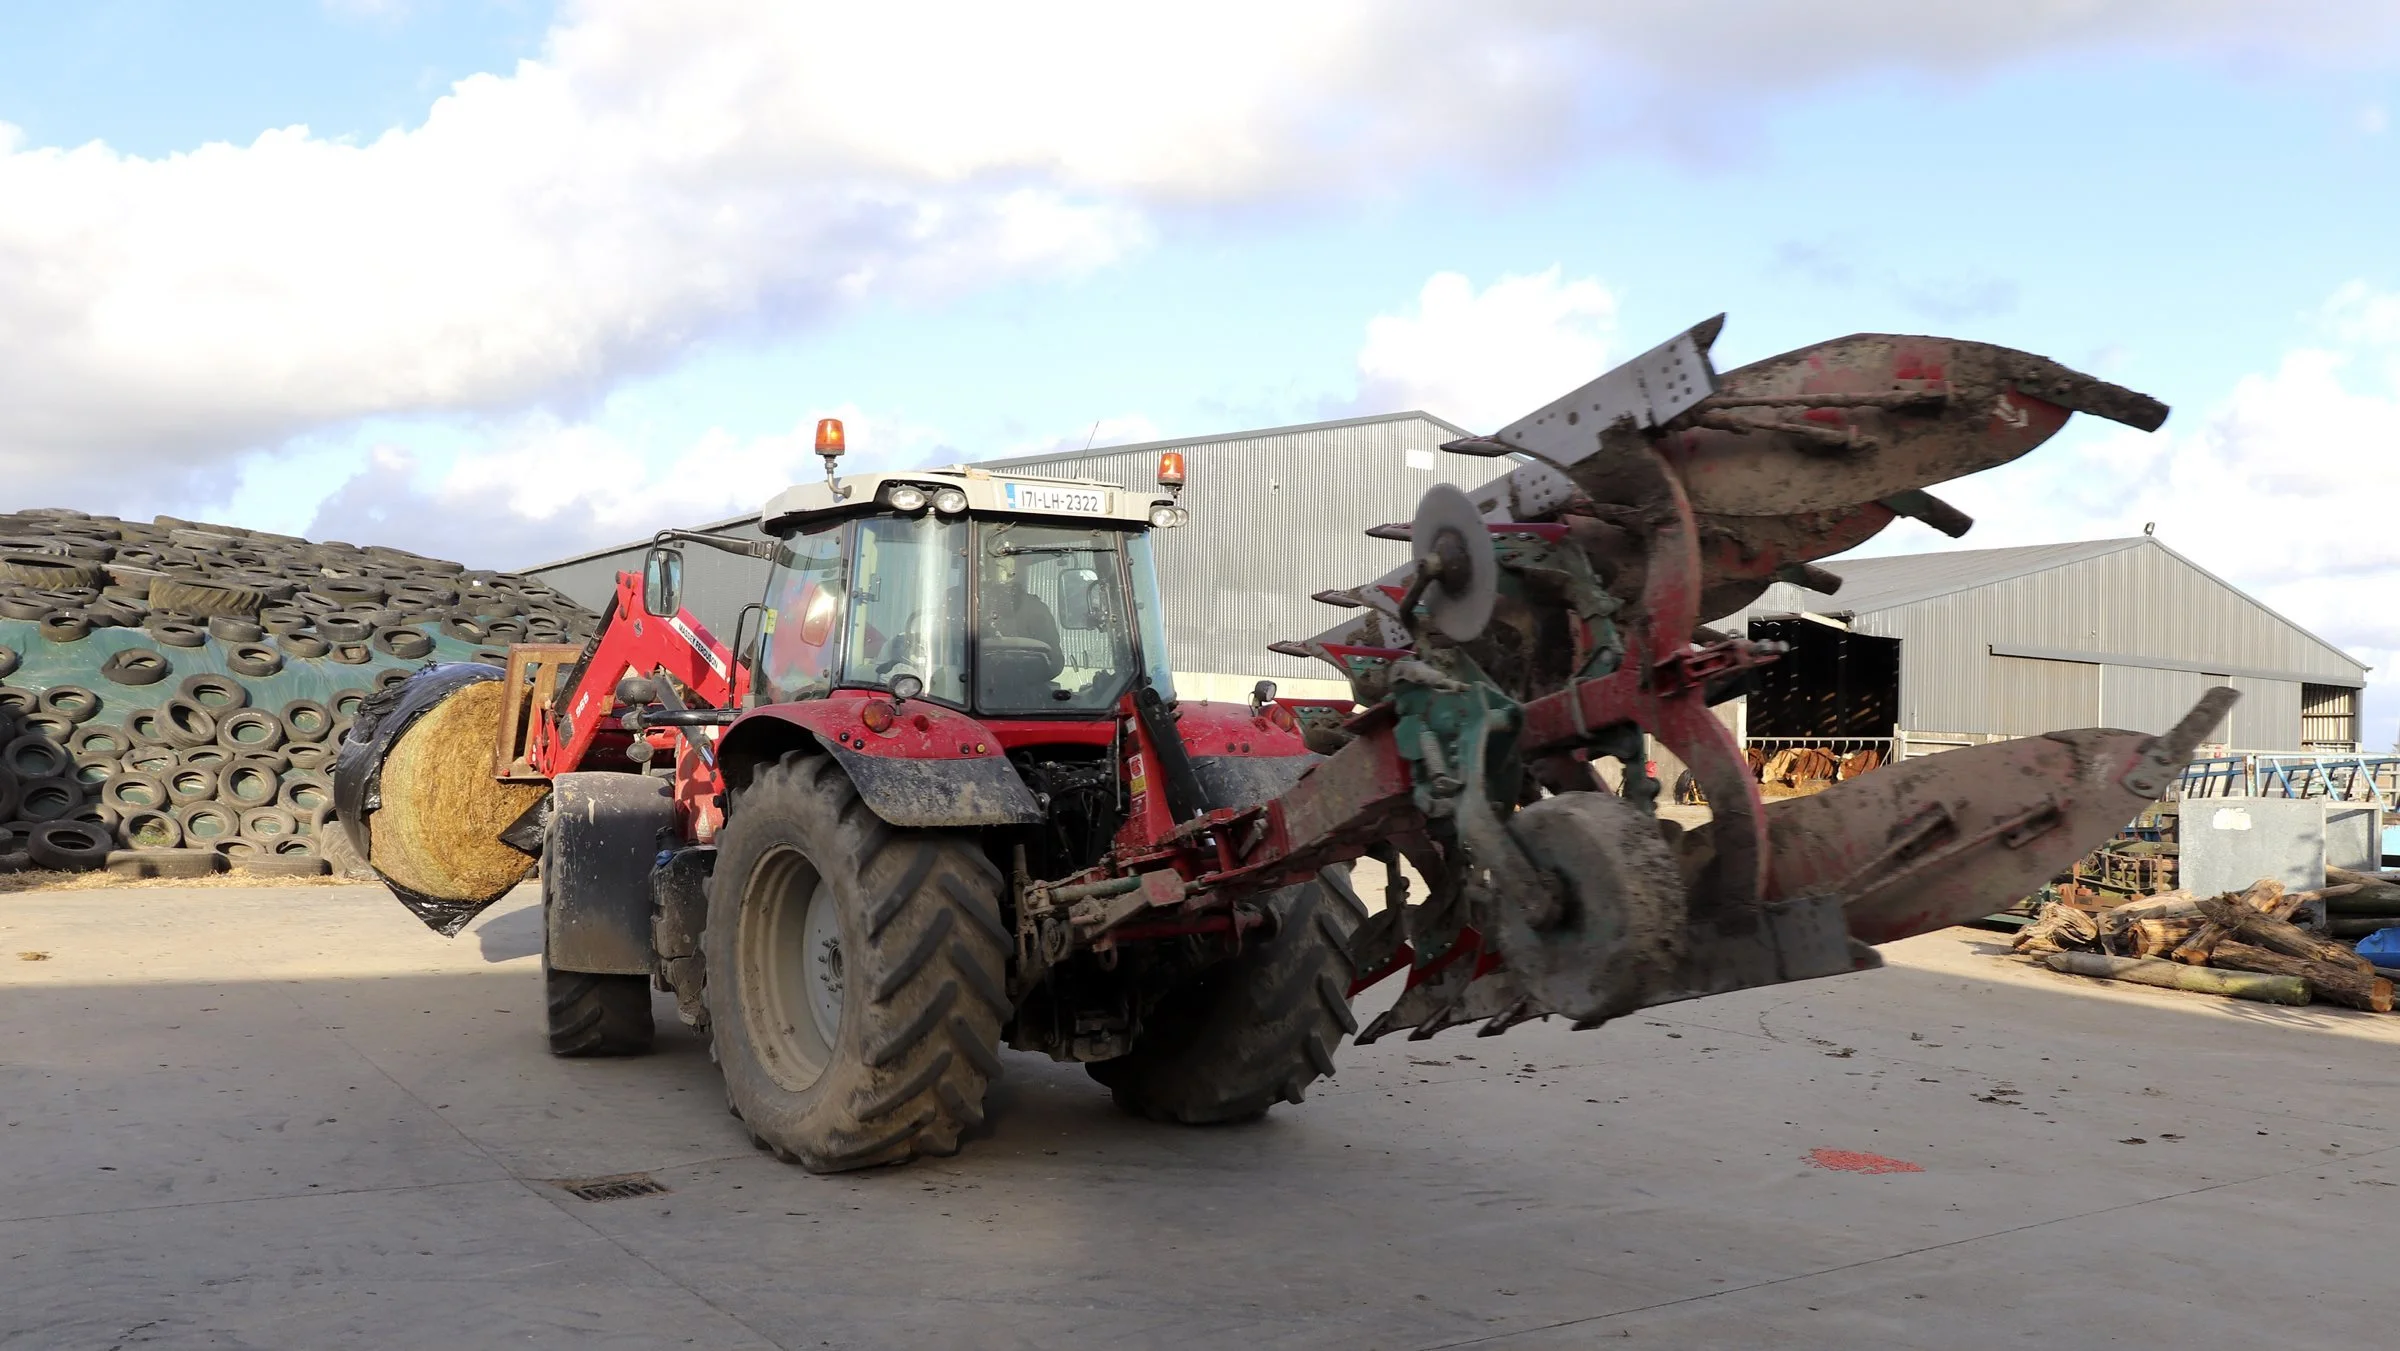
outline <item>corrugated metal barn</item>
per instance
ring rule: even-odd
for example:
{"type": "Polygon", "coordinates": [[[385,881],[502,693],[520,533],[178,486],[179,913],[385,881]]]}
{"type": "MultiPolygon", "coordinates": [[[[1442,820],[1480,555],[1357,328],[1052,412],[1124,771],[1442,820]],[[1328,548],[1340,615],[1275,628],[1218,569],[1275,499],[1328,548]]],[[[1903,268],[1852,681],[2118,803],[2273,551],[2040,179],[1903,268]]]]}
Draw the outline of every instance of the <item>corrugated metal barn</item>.
{"type": "MultiPolygon", "coordinates": [[[[1186,698],[1242,698],[1259,677],[1276,679],[1290,694],[1346,695],[1347,685],[1318,663],[1267,652],[1271,641],[1314,636],[1343,615],[1308,599],[1315,591],[1358,585],[1406,561],[1407,545],[1364,537],[1369,526],[1410,519],[1427,487],[1445,482],[1471,489],[1499,475],[1504,464],[1439,452],[1440,443],[1469,433],[1439,418],[1413,411],[1212,436],[982,462],[980,468],[1050,477],[1085,478],[1141,489],[1153,484],[1160,451],[1179,450],[1188,462],[1190,525],[1159,533],[1158,557],[1178,692],[1186,698]]],[[[696,547],[686,549],[686,603],[719,637],[730,639],[739,610],[762,595],[766,564],[696,547]]],[[[595,609],[607,599],[618,571],[639,570],[645,540],[524,570],[595,609]]],[[[756,518],[750,516],[701,528],[757,537],[756,518]]]]}
{"type": "MultiPolygon", "coordinates": [[[[731,642],[742,607],[762,600],[768,563],[689,544],[684,547],[684,605],[718,639],[731,642]]],[[[597,611],[606,606],[621,572],[640,572],[650,541],[641,540],[521,570],[523,575],[537,577],[580,604],[597,611]]],[[[683,527],[751,539],[764,538],[755,515],[683,527]]],[[[762,502],[774,489],[761,492],[762,502]]]]}
{"type": "Polygon", "coordinates": [[[1913,741],[2024,735],[2088,725],[2162,732],[2211,685],[2230,684],[2243,694],[2219,740],[2237,750],[2356,750],[2366,666],[2150,537],[1834,561],[1825,565],[1845,580],[1837,595],[1777,583],[1726,629],[1746,621],[1751,635],[1795,644],[1744,702],[1739,723],[1753,743],[1787,738],[1908,736],[1913,741]]]}

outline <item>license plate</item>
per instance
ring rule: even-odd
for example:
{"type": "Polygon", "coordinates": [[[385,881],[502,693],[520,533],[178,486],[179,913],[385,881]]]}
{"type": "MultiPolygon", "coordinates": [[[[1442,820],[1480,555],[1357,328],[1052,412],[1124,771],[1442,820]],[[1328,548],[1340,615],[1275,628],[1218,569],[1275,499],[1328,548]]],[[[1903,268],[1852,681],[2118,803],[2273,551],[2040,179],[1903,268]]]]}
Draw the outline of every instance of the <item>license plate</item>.
{"type": "Polygon", "coordinates": [[[1104,495],[1098,490],[1061,488],[1013,483],[1005,483],[1005,502],[1012,509],[1028,511],[1086,514],[1099,514],[1105,512],[1104,495]]]}

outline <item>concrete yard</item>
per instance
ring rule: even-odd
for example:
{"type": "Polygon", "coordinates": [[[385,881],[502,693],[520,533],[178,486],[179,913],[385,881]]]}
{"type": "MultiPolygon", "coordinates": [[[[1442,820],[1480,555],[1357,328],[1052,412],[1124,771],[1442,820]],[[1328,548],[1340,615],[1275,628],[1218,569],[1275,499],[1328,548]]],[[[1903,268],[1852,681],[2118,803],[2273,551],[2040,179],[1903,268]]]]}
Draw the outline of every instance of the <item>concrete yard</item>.
{"type": "Polygon", "coordinates": [[[661,1010],[660,1053],[619,1063],[553,1061],[538,1035],[537,913],[512,900],[454,941],[432,936],[377,888],[94,891],[0,896],[0,1339],[11,1347],[1585,1347],[2363,1347],[2393,1336],[2387,1289],[2400,1230],[2400,1019],[2094,985],[1994,960],[1992,935],[1954,930],[1887,949],[1893,969],[1666,1008],[1587,1034],[1551,1025],[1346,1049],[1340,1078],[1255,1126],[1190,1131],[1127,1120],[1078,1068],[1011,1054],[991,1130],[956,1157],[860,1175],[817,1178],[754,1151],[726,1111],[705,1046],[661,1010]],[[594,1203],[568,1196],[553,1180],[648,1172],[668,1194],[594,1203]]]}

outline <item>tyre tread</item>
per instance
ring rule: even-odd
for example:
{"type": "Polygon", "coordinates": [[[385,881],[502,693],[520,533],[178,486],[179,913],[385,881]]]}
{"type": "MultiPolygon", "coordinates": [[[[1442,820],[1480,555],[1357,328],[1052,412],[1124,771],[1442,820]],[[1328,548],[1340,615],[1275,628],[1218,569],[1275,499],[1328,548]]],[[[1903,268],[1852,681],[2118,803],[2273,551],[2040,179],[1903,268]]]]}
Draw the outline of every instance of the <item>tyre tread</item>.
{"type": "Polygon", "coordinates": [[[545,968],[547,1034],[552,1055],[566,1058],[636,1055],[650,1050],[654,1037],[648,980],[642,977],[553,970],[545,968]]]}
{"type": "Polygon", "coordinates": [[[746,866],[731,859],[771,838],[799,847],[838,897],[854,896],[864,951],[844,955],[861,1000],[848,1013],[865,1021],[841,1035],[856,1061],[830,1066],[809,1093],[788,1093],[757,1071],[737,1007],[738,981],[711,979],[708,990],[712,1050],[727,1073],[728,1093],[772,1100],[734,1101],[737,1113],[780,1153],[815,1172],[842,1171],[956,1152],[961,1135],[983,1125],[986,1086],[999,1075],[998,1038],[1009,1008],[1003,993],[1009,941],[998,920],[1004,879],[968,833],[893,827],[874,815],[833,757],[803,749],[755,772],[721,838],[721,859],[705,947],[710,971],[738,969],[732,951],[746,866]]]}
{"type": "Polygon", "coordinates": [[[1253,1120],[1278,1102],[1301,1103],[1310,1082],[1334,1073],[1333,1047],[1358,1025],[1348,1006],[1347,987],[1353,976],[1348,939],[1364,915],[1340,874],[1330,868],[1320,881],[1290,888],[1278,898],[1281,923],[1277,935],[1237,958],[1207,970],[1157,1009],[1129,1055],[1089,1067],[1126,1111],[1152,1119],[1198,1125],[1253,1120]]]}

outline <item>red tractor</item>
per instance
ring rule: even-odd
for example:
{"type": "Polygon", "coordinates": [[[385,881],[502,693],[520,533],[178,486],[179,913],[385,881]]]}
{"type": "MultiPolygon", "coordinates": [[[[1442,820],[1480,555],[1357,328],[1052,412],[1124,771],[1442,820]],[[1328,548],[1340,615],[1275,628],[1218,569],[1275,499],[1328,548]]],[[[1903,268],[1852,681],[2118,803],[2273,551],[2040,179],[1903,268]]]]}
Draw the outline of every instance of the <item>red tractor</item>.
{"type": "Polygon", "coordinates": [[[1766,804],[1715,705],[1779,651],[1705,628],[1783,578],[1839,587],[1815,561],[1854,547],[1903,514],[1960,534],[1969,522],[1922,487],[2019,457],[2081,411],[2155,428],[2165,407],[2028,354],[1947,339],[1856,335],[1718,375],[1708,361],[1713,320],[1499,431],[1450,449],[1512,458],[1513,469],[1472,496],[1437,488],[1410,522],[1369,532],[1411,543],[1412,560],[1377,582],[1318,598],[1360,613],[1289,652],[1325,659],[1351,680],[1359,712],[1301,722],[1264,681],[1246,707],[1175,699],[1150,531],[1182,523],[1180,456],[1161,464],[1161,493],[962,469],[835,477],[839,423],[819,428],[828,481],[783,491],[760,514],[766,541],[670,532],[618,589],[590,648],[517,646],[506,666],[434,666],[362,709],[336,766],[336,809],[358,850],[427,923],[451,934],[541,862],[550,1045],[563,1056],[646,1049],[654,986],[711,1037],[733,1107],[759,1143],[819,1171],[947,1153],[980,1121],[1001,1044],[1083,1063],[1130,1111],[1192,1124],[1254,1117],[1332,1071],[1338,1039],[1561,1015],[1589,1027],[1647,1005],[1876,966],[1873,945],[1985,913],[2037,888],[2163,793],[2233,696],[2215,691],[2168,733],[2069,731],[1888,766],[1810,797],[1766,804]],[[723,645],[679,607],[683,540],[770,560],[755,638],[723,645]],[[1656,817],[1648,735],[1687,764],[1715,819],[1690,831],[1656,817]],[[1349,1000],[1380,978],[1404,977],[1400,996],[1361,1032],[1349,1000]],[[1343,865],[1368,855],[1390,881],[1371,919],[1343,865]]]}
{"type": "Polygon", "coordinates": [[[760,1142],[816,1170],[834,1170],[947,1152],[979,1121],[1001,1043],[1085,1063],[1130,1111],[1190,1123],[1241,1119],[1302,1096],[1350,1030],[1348,938],[1366,916],[1339,865],[1227,907],[1124,924],[1035,923],[1019,898],[1036,879],[1073,876],[1116,850],[1145,848],[1207,810],[1252,806],[1285,791],[1312,762],[1291,711],[1264,685],[1247,707],[1174,699],[1150,531],[1184,519],[1171,494],[962,469],[834,477],[778,494],[761,516],[772,542],[679,534],[771,561],[752,660],[742,664],[679,605],[681,556],[662,543],[641,576],[623,574],[592,649],[517,647],[507,670],[459,665],[425,672],[376,710],[341,779],[348,815],[363,851],[421,913],[456,927],[530,860],[512,849],[496,873],[457,885],[509,840],[541,857],[550,1045],[560,1055],[624,1054],[649,1047],[654,981],[713,1039],[733,1107],[760,1142]],[[487,735],[497,741],[492,792],[518,785],[532,814],[490,832],[476,812],[395,798],[396,782],[423,780],[416,759],[479,759],[487,735]],[[462,745],[417,718],[459,711],[487,689],[462,745]],[[414,859],[397,837],[400,818],[437,829],[414,859]]]}

